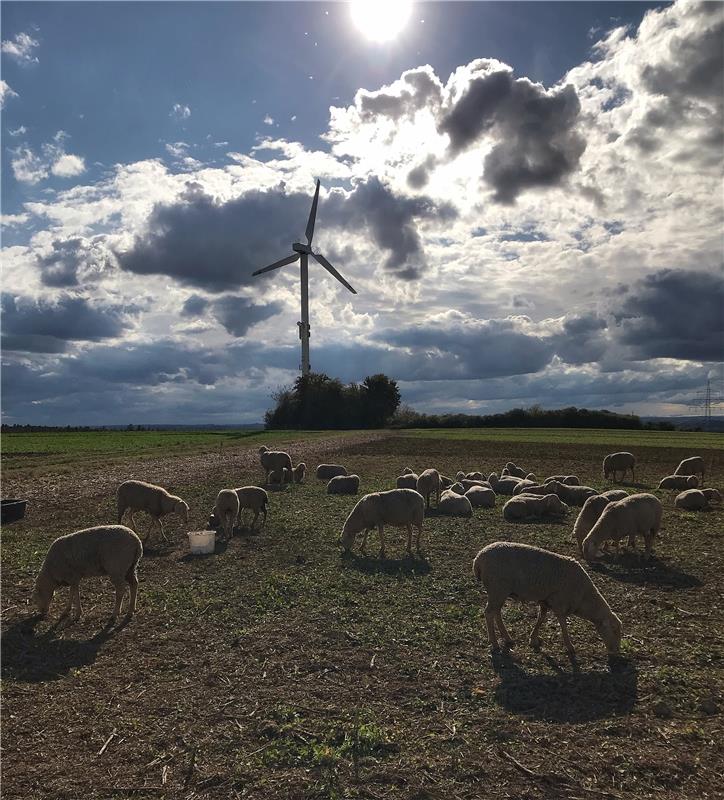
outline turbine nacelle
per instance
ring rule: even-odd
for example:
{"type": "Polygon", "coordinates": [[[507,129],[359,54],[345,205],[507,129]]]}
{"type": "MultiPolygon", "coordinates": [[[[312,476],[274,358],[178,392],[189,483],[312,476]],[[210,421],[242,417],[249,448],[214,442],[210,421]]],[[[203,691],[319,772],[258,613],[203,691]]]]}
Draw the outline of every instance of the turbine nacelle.
{"type": "Polygon", "coordinates": [[[312,254],[312,249],[310,245],[297,242],[292,244],[292,250],[301,254],[305,254],[310,255],[312,254]]]}

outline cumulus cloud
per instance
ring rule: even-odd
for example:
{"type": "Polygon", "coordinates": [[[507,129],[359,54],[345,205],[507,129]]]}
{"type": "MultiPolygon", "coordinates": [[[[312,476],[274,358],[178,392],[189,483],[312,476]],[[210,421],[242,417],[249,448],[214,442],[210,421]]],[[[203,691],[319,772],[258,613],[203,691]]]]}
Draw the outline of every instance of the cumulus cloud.
{"type": "Polygon", "coordinates": [[[2,53],[8,56],[17,62],[24,65],[38,63],[38,59],[32,52],[39,46],[39,42],[24,32],[20,32],[11,40],[3,40],[0,46],[2,53]]]}
{"type": "Polygon", "coordinates": [[[6,101],[14,97],[18,97],[18,95],[9,85],[5,80],[0,79],[0,109],[4,108],[6,101]]]}
{"type": "Polygon", "coordinates": [[[99,279],[105,271],[112,267],[102,237],[91,239],[80,237],[74,237],[64,240],[56,239],[51,242],[50,247],[35,252],[35,260],[40,272],[42,284],[49,287],[70,287],[77,286],[81,280],[86,284],[99,279]]]}
{"type": "Polygon", "coordinates": [[[62,154],[52,163],[51,170],[52,174],[61,177],[73,177],[81,174],[86,170],[84,158],[70,154],[62,154]]]}
{"type": "Polygon", "coordinates": [[[70,138],[66,132],[61,130],[56,133],[52,141],[42,145],[40,153],[36,153],[26,145],[21,145],[11,151],[13,155],[11,162],[13,173],[17,181],[30,184],[35,184],[46,178],[51,174],[63,178],[74,177],[81,174],[86,170],[85,161],[81,156],[65,153],[65,142],[70,138]]]}
{"type": "Polygon", "coordinates": [[[212,312],[228,333],[236,337],[244,337],[251,327],[264,320],[279,313],[283,307],[281,303],[275,302],[264,304],[255,304],[249,298],[226,295],[213,302],[212,312]]]}
{"type": "Polygon", "coordinates": [[[180,121],[188,119],[191,115],[191,110],[189,106],[184,104],[176,103],[175,102],[168,116],[175,120],[180,121]]]}

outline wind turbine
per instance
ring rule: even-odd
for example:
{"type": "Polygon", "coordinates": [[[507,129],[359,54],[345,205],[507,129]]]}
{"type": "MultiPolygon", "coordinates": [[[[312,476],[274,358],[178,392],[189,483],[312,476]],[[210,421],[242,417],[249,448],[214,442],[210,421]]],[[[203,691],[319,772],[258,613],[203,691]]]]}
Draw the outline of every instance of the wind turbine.
{"type": "Polygon", "coordinates": [[[302,352],[301,370],[303,377],[310,373],[309,350],[309,343],[310,333],[308,299],[308,257],[311,256],[353,294],[358,293],[330,263],[322,254],[312,252],[312,241],[314,230],[320,185],[318,179],[305,233],[307,240],[307,244],[296,242],[292,244],[293,255],[286,257],[252,273],[255,276],[277,269],[300,260],[301,298],[301,322],[297,322],[302,352]]]}

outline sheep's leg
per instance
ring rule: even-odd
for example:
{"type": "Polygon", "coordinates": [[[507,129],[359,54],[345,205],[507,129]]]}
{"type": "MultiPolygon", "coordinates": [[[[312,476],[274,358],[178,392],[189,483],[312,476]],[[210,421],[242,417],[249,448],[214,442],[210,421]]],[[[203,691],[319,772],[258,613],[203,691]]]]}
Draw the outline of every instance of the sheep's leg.
{"type": "Polygon", "coordinates": [[[61,613],[60,618],[62,618],[70,614],[72,610],[73,600],[73,592],[72,587],[69,587],[68,601],[66,605],[61,613]]]}
{"type": "Polygon", "coordinates": [[[644,535],[644,549],[645,547],[644,557],[647,561],[651,558],[652,552],[652,547],[654,536],[652,531],[647,531],[644,535]]]}
{"type": "Polygon", "coordinates": [[[504,644],[507,648],[511,648],[513,644],[513,640],[508,631],[504,623],[502,616],[502,611],[500,608],[495,615],[495,621],[497,625],[503,639],[504,644]]]}
{"type": "Polygon", "coordinates": [[[381,523],[378,526],[378,530],[381,544],[379,553],[379,557],[384,558],[385,556],[384,527],[381,523]]]}
{"type": "Polygon", "coordinates": [[[168,538],[167,537],[163,528],[163,525],[161,520],[160,517],[156,517],[158,518],[155,518],[156,524],[157,524],[160,531],[161,535],[165,542],[169,542],[168,538]]]}
{"type": "Polygon", "coordinates": [[[113,622],[117,619],[120,613],[123,599],[125,592],[126,584],[125,579],[122,580],[114,581],[115,595],[115,604],[111,619],[113,622]]]}
{"type": "MultiPolygon", "coordinates": [[[[262,527],[264,527],[266,523],[267,519],[267,510],[265,506],[262,510],[263,518],[262,527]]],[[[259,512],[257,510],[257,516],[259,512]]]]}
{"type": "Polygon", "coordinates": [[[79,582],[71,586],[71,596],[75,607],[75,611],[73,615],[73,620],[78,620],[82,613],[82,609],[79,591],[79,582]]]}
{"type": "Polygon", "coordinates": [[[253,531],[259,516],[259,512],[258,510],[254,510],[254,517],[251,526],[251,530],[253,531]]]}
{"type": "Polygon", "coordinates": [[[575,650],[569,635],[566,616],[562,614],[556,615],[560,625],[563,640],[565,648],[569,654],[571,656],[575,655],[575,650]]]}
{"type": "Polygon", "coordinates": [[[492,649],[498,649],[499,646],[495,628],[495,617],[497,612],[492,608],[489,599],[484,611],[485,615],[489,643],[492,649]]]}
{"type": "Polygon", "coordinates": [[[411,553],[412,545],[412,536],[413,534],[412,529],[412,525],[407,524],[409,525],[405,526],[407,527],[408,538],[407,539],[407,553],[411,553]]]}
{"type": "Polygon", "coordinates": [[[422,526],[417,527],[416,545],[416,549],[419,554],[420,551],[420,540],[422,532],[422,526]]]}
{"type": "Polygon", "coordinates": [[[136,603],[138,586],[138,580],[135,571],[127,578],[127,580],[130,586],[130,598],[126,616],[129,618],[133,616],[136,607],[136,603]]]}
{"type": "Polygon", "coordinates": [[[539,613],[535,625],[531,632],[529,640],[530,646],[536,649],[541,647],[540,631],[545,621],[547,615],[548,609],[544,603],[539,603],[539,613]]]}

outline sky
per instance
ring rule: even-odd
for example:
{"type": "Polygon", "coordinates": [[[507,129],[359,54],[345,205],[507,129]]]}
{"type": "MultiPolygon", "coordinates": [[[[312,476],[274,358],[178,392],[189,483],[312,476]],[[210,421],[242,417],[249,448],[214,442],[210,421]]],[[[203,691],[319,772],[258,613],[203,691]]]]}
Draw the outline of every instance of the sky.
{"type": "Polygon", "coordinates": [[[248,423],[260,421],[275,391],[299,375],[299,272],[296,263],[255,279],[251,272],[290,253],[292,241],[302,241],[316,178],[322,182],[314,244],[358,291],[353,296],[315,262],[310,263],[311,369],[351,382],[380,371],[399,381],[403,402],[422,412],[494,413],[518,406],[576,406],[650,415],[685,414],[709,378],[720,386],[724,359],[724,270],[722,262],[723,49],[724,3],[412,3],[404,26],[394,35],[395,2],[387,0],[377,21],[367,1],[360,27],[348,3],[2,3],[1,13],[2,259],[2,421],[55,425],[248,423]]]}

